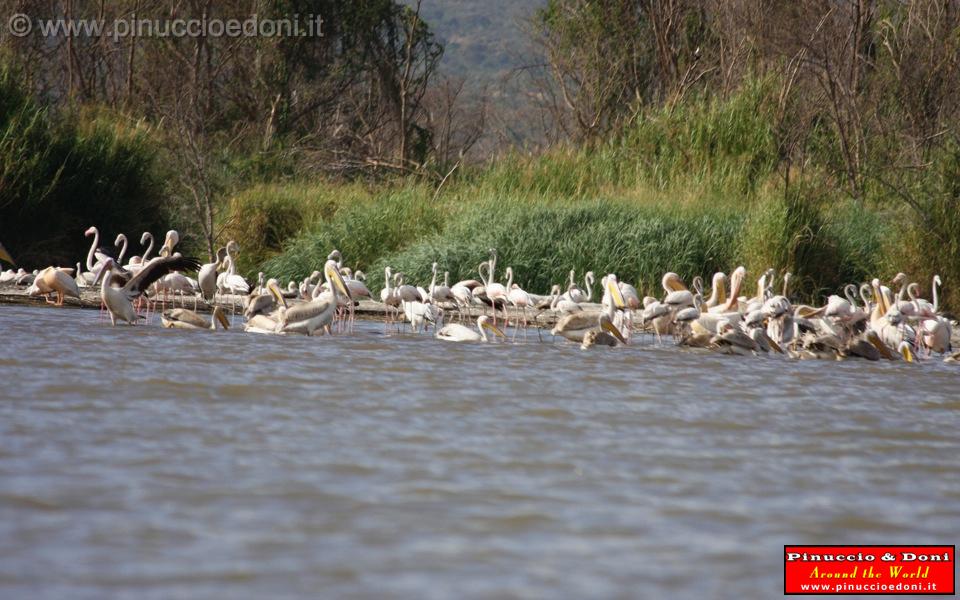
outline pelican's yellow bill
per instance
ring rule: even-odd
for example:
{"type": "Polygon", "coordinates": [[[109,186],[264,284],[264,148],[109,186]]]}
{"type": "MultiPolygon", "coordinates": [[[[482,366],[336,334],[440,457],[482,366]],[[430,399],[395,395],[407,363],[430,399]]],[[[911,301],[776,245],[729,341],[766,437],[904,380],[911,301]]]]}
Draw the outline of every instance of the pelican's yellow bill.
{"type": "Polygon", "coordinates": [[[343,279],[341,274],[334,261],[330,260],[329,259],[325,267],[326,274],[332,285],[334,285],[338,288],[342,295],[352,301],[352,294],[343,279]]]}
{"type": "Polygon", "coordinates": [[[609,277],[607,279],[607,290],[616,308],[621,309],[625,308],[625,302],[623,296],[616,279],[609,277]]]}
{"type": "Polygon", "coordinates": [[[491,331],[496,335],[503,338],[507,337],[503,331],[498,327],[492,324],[487,322],[482,322],[482,326],[491,331]]]}
{"type": "Polygon", "coordinates": [[[607,320],[603,320],[600,324],[602,329],[608,332],[612,335],[622,343],[627,345],[627,342],[617,327],[607,320]]]}
{"type": "Polygon", "coordinates": [[[12,265],[16,266],[16,263],[12,257],[7,251],[1,243],[0,246],[0,260],[6,261],[12,265]]]}

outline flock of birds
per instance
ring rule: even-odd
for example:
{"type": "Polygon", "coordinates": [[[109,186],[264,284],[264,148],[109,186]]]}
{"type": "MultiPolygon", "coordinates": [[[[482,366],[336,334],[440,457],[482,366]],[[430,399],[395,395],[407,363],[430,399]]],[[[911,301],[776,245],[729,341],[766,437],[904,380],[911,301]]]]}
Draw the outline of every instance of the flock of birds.
{"type": "MultiPolygon", "coordinates": [[[[599,303],[593,302],[594,274],[588,271],[580,288],[572,270],[566,286],[554,285],[549,294],[539,295],[521,289],[510,266],[504,270],[505,282],[497,282],[497,252],[491,248],[489,259],[479,264],[476,278],[450,284],[447,271],[440,282],[437,264],[432,265],[432,279],[426,288],[405,282],[404,275],[385,268],[385,285],[379,297],[387,312],[385,327],[407,327],[416,334],[432,328],[437,339],[462,342],[508,338],[498,323],[498,315],[508,327],[513,310],[514,339],[547,310],[558,316],[550,334],[580,343],[582,348],[627,345],[635,333],[651,333],[660,343],[669,334],[677,345],[736,355],[784,354],[794,358],[890,360],[914,361],[938,355],[948,362],[960,362],[960,352],[954,353],[951,342],[954,323],[939,311],[940,276],[932,278],[932,302],[920,297],[920,286],[899,272],[887,287],[878,278],[860,285],[848,284],[841,295],[830,295],[823,306],[796,305],[789,299],[791,273],[783,274],[780,293],[775,292],[777,273],[770,268],[758,278],[755,295],[745,293],[746,270],[741,265],[730,274],[715,273],[707,296],[701,279],[695,276],[689,288],[675,272],[662,277],[663,298],[640,297],[636,289],[611,273],[601,278],[599,303]],[[472,329],[463,323],[478,307],[481,313],[472,329]]],[[[119,254],[100,246],[100,232],[92,226],[84,234],[94,237],[85,263],[77,262],[76,269],[51,266],[34,272],[6,270],[0,273],[0,283],[26,286],[29,294],[46,296],[48,302],[62,305],[66,297],[80,298],[80,289],[99,287],[102,306],[114,326],[119,321],[135,324],[162,302],[161,324],[165,327],[199,330],[231,326],[216,297],[230,295],[243,297],[243,330],[266,334],[330,334],[352,330],[357,300],[372,297],[362,272],[345,267],[339,250],[332,251],[319,272],[285,287],[261,273],[253,287],[236,270],[239,245],[233,240],[217,251],[215,261],[205,264],[176,252],[179,236],[173,229],[167,233],[156,257],[151,257],[155,238],[144,232],[140,244],[147,245],[143,255],[127,258],[128,240],[122,233],[114,242],[119,254]],[[209,321],[195,312],[200,300],[214,307],[209,321]],[[186,297],[193,300],[193,310],[186,308],[186,297]]],[[[16,264],[1,244],[0,260],[16,264]]]]}

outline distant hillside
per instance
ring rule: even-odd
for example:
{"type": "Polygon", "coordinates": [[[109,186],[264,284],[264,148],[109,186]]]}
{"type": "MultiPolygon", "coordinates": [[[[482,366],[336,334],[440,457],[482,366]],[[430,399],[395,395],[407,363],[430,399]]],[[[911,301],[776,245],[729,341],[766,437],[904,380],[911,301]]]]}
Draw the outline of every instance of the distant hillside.
{"type": "Polygon", "coordinates": [[[523,64],[527,46],[527,38],[520,25],[536,8],[545,4],[545,0],[424,0],[421,6],[422,15],[446,47],[441,69],[448,74],[481,79],[494,79],[523,64]]]}

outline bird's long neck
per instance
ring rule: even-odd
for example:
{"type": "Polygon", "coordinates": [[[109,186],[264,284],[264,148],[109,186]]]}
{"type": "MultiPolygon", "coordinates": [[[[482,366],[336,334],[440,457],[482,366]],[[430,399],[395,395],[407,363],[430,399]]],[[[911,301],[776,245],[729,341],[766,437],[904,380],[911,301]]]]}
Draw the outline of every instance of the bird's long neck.
{"type": "Polygon", "coordinates": [[[99,243],[99,230],[94,227],[94,239],[89,250],[87,257],[87,269],[92,272],[94,268],[94,261],[93,263],[94,255],[95,251],[99,243]]]}
{"type": "Polygon", "coordinates": [[[149,242],[148,246],[141,259],[145,264],[153,250],[154,246],[154,237],[148,231],[147,235],[149,242]]]}
{"type": "Polygon", "coordinates": [[[110,283],[112,276],[112,271],[110,265],[105,265],[101,268],[107,269],[103,276],[101,286],[101,292],[104,296],[106,292],[110,287],[110,283]]]}
{"type": "Polygon", "coordinates": [[[123,260],[126,254],[128,247],[128,240],[124,235],[122,238],[122,247],[119,255],[117,260],[118,264],[123,264],[123,260]]]}
{"type": "Polygon", "coordinates": [[[477,326],[483,342],[487,342],[488,340],[485,330],[481,323],[480,319],[478,318],[477,326]]]}
{"type": "Polygon", "coordinates": [[[512,267],[508,267],[506,271],[508,278],[507,282],[506,287],[508,291],[511,289],[513,283],[514,277],[512,267]]]}
{"type": "Polygon", "coordinates": [[[853,285],[849,284],[844,287],[844,295],[847,300],[850,304],[853,310],[857,310],[858,306],[853,296],[853,292],[851,290],[852,286],[853,285]]]}
{"type": "Polygon", "coordinates": [[[932,285],[933,305],[933,312],[937,314],[939,307],[939,295],[938,290],[940,281],[938,277],[934,277],[932,285]]]}
{"type": "Polygon", "coordinates": [[[592,299],[592,290],[593,278],[589,273],[585,275],[584,281],[587,294],[586,302],[590,302],[592,299]]]}

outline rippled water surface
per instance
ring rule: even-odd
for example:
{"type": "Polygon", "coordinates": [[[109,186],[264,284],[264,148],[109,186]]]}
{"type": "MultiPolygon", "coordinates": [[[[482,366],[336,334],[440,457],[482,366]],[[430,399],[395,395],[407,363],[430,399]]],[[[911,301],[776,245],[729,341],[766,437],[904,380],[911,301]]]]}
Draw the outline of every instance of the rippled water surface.
{"type": "Polygon", "coordinates": [[[112,328],[92,311],[0,306],[0,596],[11,598],[561,597],[770,598],[782,595],[783,543],[955,543],[960,532],[960,370],[933,360],[922,365],[818,362],[702,355],[648,345],[583,352],[574,344],[457,345],[422,337],[384,337],[382,324],[363,323],[352,337],[305,338],[162,330],[156,325],[112,328]]]}

